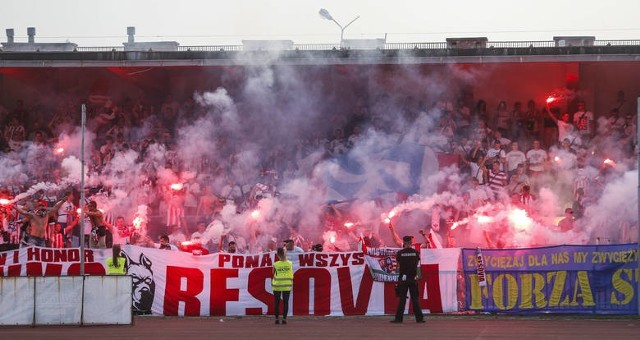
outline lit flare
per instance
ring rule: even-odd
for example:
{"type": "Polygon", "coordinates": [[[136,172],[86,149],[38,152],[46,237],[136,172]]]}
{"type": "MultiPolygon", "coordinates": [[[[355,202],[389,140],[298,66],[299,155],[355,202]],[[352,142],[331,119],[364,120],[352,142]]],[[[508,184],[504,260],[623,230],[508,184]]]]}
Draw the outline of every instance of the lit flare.
{"type": "Polygon", "coordinates": [[[489,223],[493,222],[493,218],[488,216],[480,215],[476,217],[478,218],[477,219],[478,223],[489,223]]]}
{"type": "Polygon", "coordinates": [[[139,217],[134,218],[132,222],[135,229],[140,229],[141,225],[143,221],[143,219],[142,218],[138,216],[139,217]]]}

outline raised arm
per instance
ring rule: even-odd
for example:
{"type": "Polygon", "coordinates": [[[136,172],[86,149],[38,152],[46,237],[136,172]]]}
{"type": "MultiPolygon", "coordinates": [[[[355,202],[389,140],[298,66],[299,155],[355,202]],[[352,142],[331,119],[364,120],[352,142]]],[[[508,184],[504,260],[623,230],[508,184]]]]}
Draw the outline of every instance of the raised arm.
{"type": "Polygon", "coordinates": [[[15,204],[15,209],[21,214],[30,218],[34,216],[34,215],[28,212],[28,211],[21,207],[17,204],[15,204]]]}
{"type": "Polygon", "coordinates": [[[553,121],[557,123],[558,119],[551,111],[552,110],[545,110],[546,112],[553,121]]]}
{"type": "Polygon", "coordinates": [[[85,213],[87,216],[94,217],[102,217],[103,213],[99,210],[95,210],[97,211],[85,211],[85,213]]]}
{"type": "Polygon", "coordinates": [[[419,230],[419,233],[423,236],[424,242],[421,246],[421,248],[431,248],[431,244],[429,239],[427,235],[424,230],[419,230]]]}
{"type": "Polygon", "coordinates": [[[49,216],[53,216],[57,213],[59,209],[62,205],[65,202],[66,198],[62,198],[64,199],[58,201],[54,206],[49,209],[48,214],[49,216]]]}
{"type": "Polygon", "coordinates": [[[398,247],[402,247],[402,241],[396,231],[392,223],[390,221],[388,227],[392,234],[394,242],[398,247]]]}

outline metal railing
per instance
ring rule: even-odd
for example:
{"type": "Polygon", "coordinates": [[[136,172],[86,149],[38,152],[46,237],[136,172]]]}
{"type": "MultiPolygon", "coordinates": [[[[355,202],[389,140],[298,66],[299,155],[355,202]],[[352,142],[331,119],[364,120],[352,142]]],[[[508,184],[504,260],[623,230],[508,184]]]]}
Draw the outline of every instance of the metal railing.
{"type": "MultiPolygon", "coordinates": [[[[490,41],[486,43],[486,48],[544,48],[559,47],[555,41],[490,41]]],[[[417,42],[415,43],[385,43],[383,49],[386,50],[411,50],[415,49],[438,50],[450,48],[446,42],[417,42]]],[[[244,51],[243,45],[205,45],[203,46],[178,46],[176,52],[239,52],[244,51]]],[[[318,51],[339,50],[343,48],[339,44],[294,44],[292,50],[305,51],[318,51]]],[[[640,40],[594,40],[593,46],[603,47],[614,46],[640,46],[640,40]]],[[[97,47],[77,47],[75,51],[82,52],[125,52],[124,46],[99,46],[97,47]]],[[[452,49],[463,49],[460,47],[452,47],[452,49]]]]}
{"type": "Polygon", "coordinates": [[[595,40],[594,42],[594,46],[636,46],[640,45],[640,40],[595,40]]]}
{"type": "Polygon", "coordinates": [[[499,41],[497,42],[487,42],[487,48],[537,48],[556,47],[556,41],[499,41]]]}
{"type": "Polygon", "coordinates": [[[81,52],[120,52],[124,51],[124,46],[100,46],[98,47],[78,47],[77,46],[76,51],[81,52]]]}

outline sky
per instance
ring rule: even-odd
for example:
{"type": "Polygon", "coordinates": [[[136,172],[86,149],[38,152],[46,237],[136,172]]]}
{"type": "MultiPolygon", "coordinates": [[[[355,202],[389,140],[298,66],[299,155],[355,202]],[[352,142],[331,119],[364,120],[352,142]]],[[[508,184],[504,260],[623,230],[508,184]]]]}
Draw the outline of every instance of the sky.
{"type": "Polygon", "coordinates": [[[318,13],[321,8],[327,9],[339,24],[345,25],[358,16],[357,20],[343,31],[345,39],[362,39],[385,38],[391,43],[412,42],[441,42],[450,37],[486,37],[491,41],[552,41],[554,36],[584,35],[593,36],[600,40],[640,39],[640,0],[591,1],[543,0],[529,1],[486,0],[482,1],[458,0],[439,1],[373,0],[270,0],[183,0],[179,1],[157,0],[1,0],[0,5],[0,42],[6,42],[5,28],[15,29],[15,42],[27,42],[27,27],[36,27],[36,42],[72,42],[84,47],[107,46],[120,46],[127,41],[126,26],[136,26],[136,41],[177,41],[181,46],[202,45],[240,45],[243,40],[292,40],[295,44],[312,43],[340,43],[340,28],[335,23],[322,18],[318,13]]]}

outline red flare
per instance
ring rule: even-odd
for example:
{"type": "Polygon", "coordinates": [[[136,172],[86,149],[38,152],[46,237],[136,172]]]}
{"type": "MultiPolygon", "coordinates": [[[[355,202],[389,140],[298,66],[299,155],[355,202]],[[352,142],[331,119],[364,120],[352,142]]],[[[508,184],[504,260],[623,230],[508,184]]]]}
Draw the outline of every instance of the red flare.
{"type": "Polygon", "coordinates": [[[141,225],[143,221],[143,219],[142,218],[138,216],[139,217],[134,218],[133,223],[135,229],[140,229],[141,225]]]}
{"type": "Polygon", "coordinates": [[[171,184],[170,188],[173,190],[174,190],[178,191],[183,189],[183,184],[181,183],[173,183],[175,184],[171,184]]]}
{"type": "Polygon", "coordinates": [[[251,213],[251,217],[254,219],[258,219],[260,215],[260,211],[258,210],[253,210],[251,213]]]}
{"type": "Polygon", "coordinates": [[[10,200],[6,199],[0,199],[0,205],[6,205],[10,203],[10,200]]]}
{"type": "Polygon", "coordinates": [[[477,216],[477,219],[478,223],[489,223],[493,221],[493,219],[492,217],[480,215],[481,216],[477,216]]]}
{"type": "Polygon", "coordinates": [[[355,224],[351,222],[347,222],[343,224],[345,225],[344,226],[347,228],[350,228],[355,224]]]}

